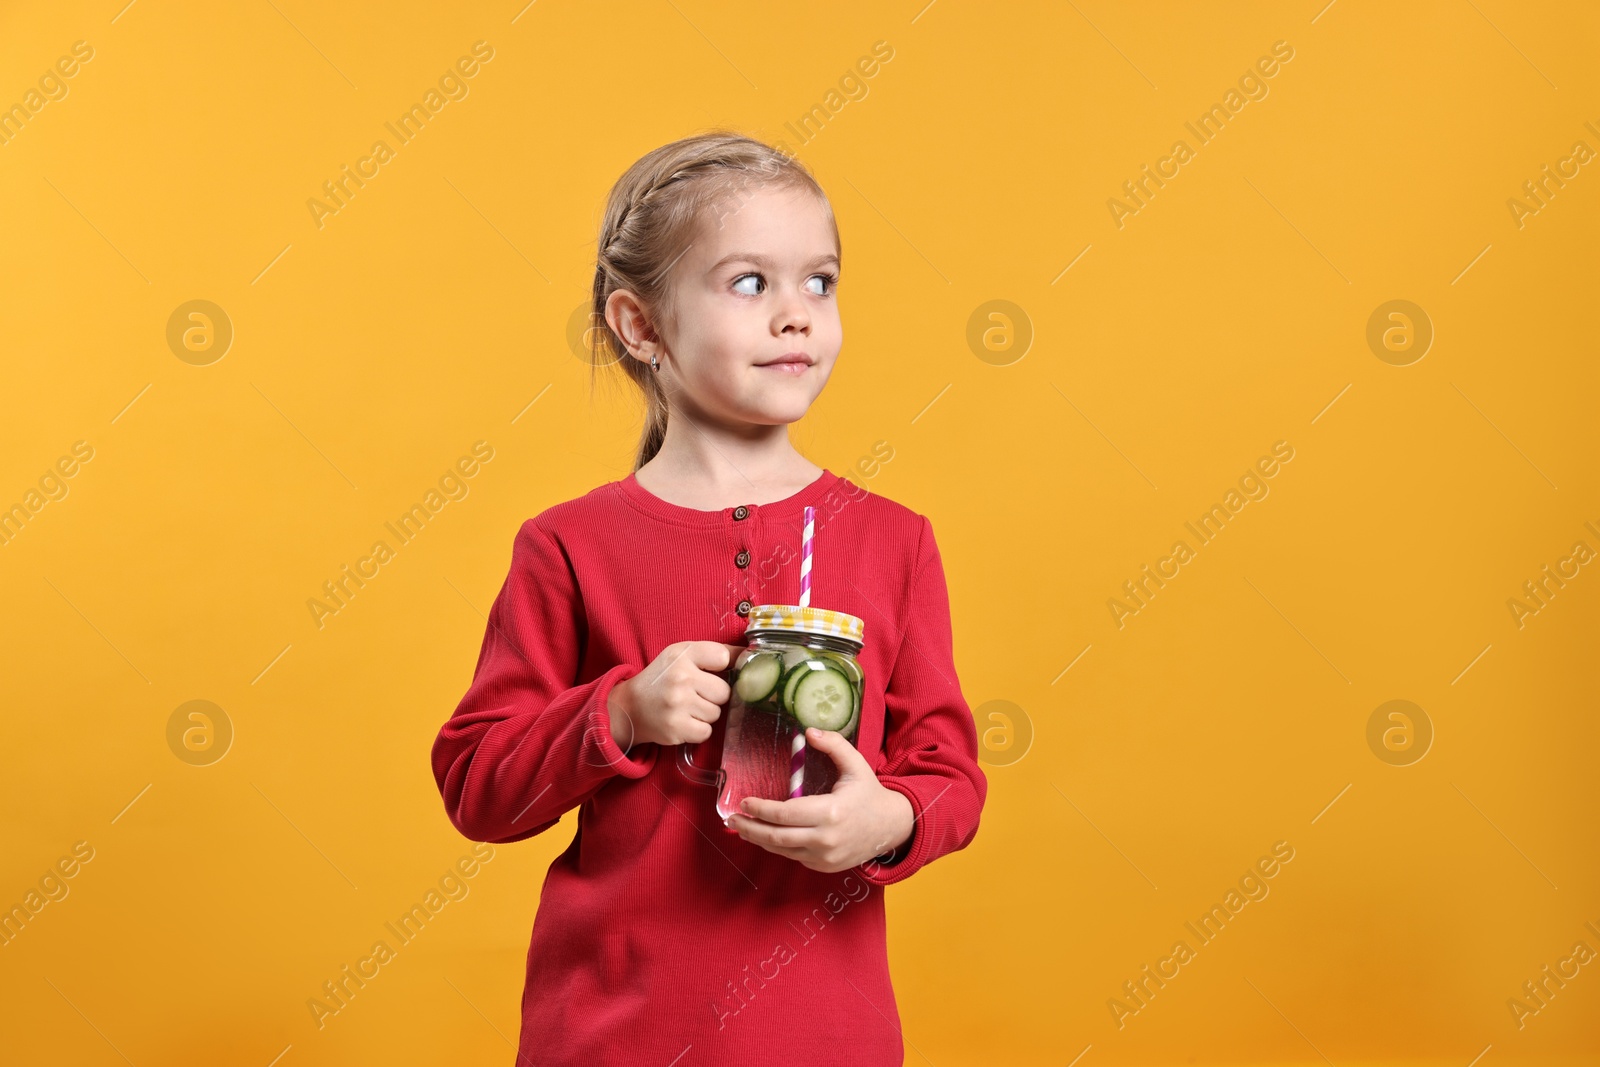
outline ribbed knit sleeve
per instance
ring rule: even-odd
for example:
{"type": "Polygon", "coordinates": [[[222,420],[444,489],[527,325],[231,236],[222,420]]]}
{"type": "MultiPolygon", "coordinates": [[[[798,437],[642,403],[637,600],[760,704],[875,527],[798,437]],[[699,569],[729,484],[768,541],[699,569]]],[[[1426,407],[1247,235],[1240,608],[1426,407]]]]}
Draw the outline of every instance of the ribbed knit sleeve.
{"type": "Polygon", "coordinates": [[[611,736],[607,698],[613,686],[641,669],[622,663],[581,684],[577,679],[587,620],[571,566],[558,543],[531,518],[515,536],[510,571],[491,609],[473,680],[451,718],[442,727],[432,749],[432,768],[451,821],[467,838],[495,843],[514,842],[542,832],[616,776],[643,777],[652,769],[658,746],[644,743],[625,755],[611,736]]]}
{"type": "Polygon", "coordinates": [[[959,688],[955,667],[947,585],[930,520],[923,516],[913,583],[899,647],[886,688],[885,765],[877,780],[885,787],[904,793],[912,805],[915,819],[911,839],[894,852],[889,863],[869,861],[860,867],[866,880],[881,886],[901,881],[939,857],[967,846],[975,837],[988,784],[977,760],[977,737],[973,715],[959,688]]]}

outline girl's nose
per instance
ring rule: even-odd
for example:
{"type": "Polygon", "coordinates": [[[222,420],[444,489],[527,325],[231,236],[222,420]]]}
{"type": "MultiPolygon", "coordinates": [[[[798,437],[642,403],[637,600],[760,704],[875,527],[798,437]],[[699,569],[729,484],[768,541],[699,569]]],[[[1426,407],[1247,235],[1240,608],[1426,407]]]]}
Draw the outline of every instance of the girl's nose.
{"type": "Polygon", "coordinates": [[[786,299],[778,311],[776,321],[780,334],[792,327],[799,332],[807,332],[809,328],[809,313],[801,296],[793,295],[786,299]]]}

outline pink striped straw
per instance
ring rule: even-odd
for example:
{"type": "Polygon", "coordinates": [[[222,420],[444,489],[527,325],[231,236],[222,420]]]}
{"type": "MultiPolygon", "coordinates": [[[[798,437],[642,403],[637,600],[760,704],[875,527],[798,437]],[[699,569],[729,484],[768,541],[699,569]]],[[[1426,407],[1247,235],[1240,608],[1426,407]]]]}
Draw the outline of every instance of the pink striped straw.
{"type": "MultiPolygon", "coordinates": [[[[799,606],[808,607],[810,603],[814,523],[814,507],[808,505],[804,510],[804,520],[801,551],[799,606]]],[[[789,798],[802,797],[806,751],[805,731],[803,727],[794,734],[791,749],[791,768],[789,798]]]]}
{"type": "Polygon", "coordinates": [[[800,588],[798,604],[803,607],[809,606],[810,602],[812,561],[814,526],[814,508],[808,505],[804,510],[804,523],[802,537],[800,573],[800,588]]]}

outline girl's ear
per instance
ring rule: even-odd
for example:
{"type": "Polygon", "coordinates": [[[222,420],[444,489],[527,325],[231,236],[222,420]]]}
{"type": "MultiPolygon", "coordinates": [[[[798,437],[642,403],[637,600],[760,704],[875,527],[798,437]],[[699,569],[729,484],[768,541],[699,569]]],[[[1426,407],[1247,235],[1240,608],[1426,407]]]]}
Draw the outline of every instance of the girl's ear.
{"type": "Polygon", "coordinates": [[[628,349],[627,354],[647,363],[651,356],[660,354],[660,341],[643,306],[634,294],[627,290],[616,290],[610,294],[606,302],[605,317],[607,324],[628,349]]]}

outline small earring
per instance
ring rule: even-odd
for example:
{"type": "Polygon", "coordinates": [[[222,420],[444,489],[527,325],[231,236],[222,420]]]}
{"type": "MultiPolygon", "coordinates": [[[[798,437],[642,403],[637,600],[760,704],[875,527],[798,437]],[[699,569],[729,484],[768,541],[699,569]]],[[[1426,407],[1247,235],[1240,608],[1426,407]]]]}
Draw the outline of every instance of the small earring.
{"type": "Polygon", "coordinates": [[[653,371],[659,371],[659,365],[656,353],[652,353],[651,358],[651,366],[653,371]]]}

